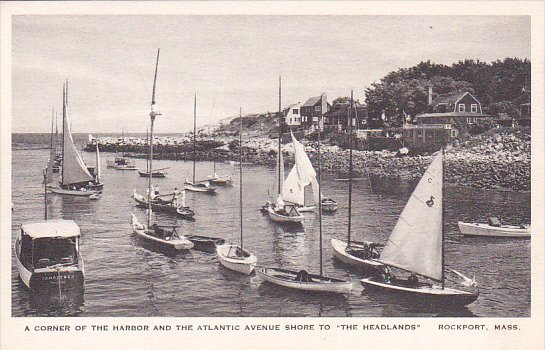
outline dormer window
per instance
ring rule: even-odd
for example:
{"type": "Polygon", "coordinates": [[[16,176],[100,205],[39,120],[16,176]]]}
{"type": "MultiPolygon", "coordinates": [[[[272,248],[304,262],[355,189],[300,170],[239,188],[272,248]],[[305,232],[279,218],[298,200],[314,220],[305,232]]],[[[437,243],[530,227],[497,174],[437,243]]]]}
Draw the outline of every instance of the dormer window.
{"type": "Polygon", "coordinates": [[[461,112],[465,112],[465,104],[459,104],[458,107],[458,111],[461,112]]]}
{"type": "Polygon", "coordinates": [[[297,109],[293,109],[293,114],[295,115],[299,114],[299,110],[297,109]]]}
{"type": "Polygon", "coordinates": [[[471,112],[473,113],[477,113],[478,111],[478,105],[476,104],[471,104],[471,112]]]}
{"type": "Polygon", "coordinates": [[[320,112],[321,110],[321,106],[315,106],[315,110],[316,112],[320,112]]]}

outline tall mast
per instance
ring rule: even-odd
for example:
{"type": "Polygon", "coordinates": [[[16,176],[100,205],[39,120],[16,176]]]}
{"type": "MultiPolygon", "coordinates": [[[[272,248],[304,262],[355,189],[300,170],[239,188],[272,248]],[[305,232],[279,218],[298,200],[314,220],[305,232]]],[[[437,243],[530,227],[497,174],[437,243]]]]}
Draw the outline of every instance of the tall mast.
{"type": "Polygon", "coordinates": [[[193,181],[192,179],[193,184],[195,184],[196,178],[195,165],[196,167],[196,148],[195,150],[196,144],[196,109],[197,101],[196,94],[195,92],[194,99],[194,112],[193,139],[193,181]]]}
{"type": "Polygon", "coordinates": [[[148,156],[146,160],[146,171],[150,176],[149,161],[149,128],[147,128],[146,131],[146,145],[148,149],[148,156]]]}
{"type": "Polygon", "coordinates": [[[445,275],[444,270],[445,262],[445,253],[444,244],[445,240],[444,219],[445,210],[444,201],[444,163],[445,165],[444,158],[444,148],[441,148],[442,161],[442,165],[441,170],[442,168],[441,189],[442,206],[441,225],[442,235],[441,258],[442,269],[441,274],[441,286],[443,290],[445,286],[445,275]]]}
{"type": "Polygon", "coordinates": [[[54,125],[54,121],[55,115],[54,106],[52,109],[51,130],[50,141],[50,149],[53,149],[53,139],[54,125]]]}
{"type": "Polygon", "coordinates": [[[280,196],[281,192],[281,167],[284,165],[280,163],[282,158],[281,155],[282,150],[281,147],[282,132],[281,107],[281,76],[279,76],[279,110],[278,117],[279,123],[278,150],[278,193],[280,196]]]}
{"type": "Polygon", "coordinates": [[[240,213],[240,248],[243,253],[243,207],[242,202],[243,198],[242,185],[242,166],[243,162],[242,143],[242,122],[241,107],[239,113],[239,122],[240,126],[239,131],[239,158],[240,163],[239,182],[240,182],[239,189],[239,193],[240,201],[239,199],[240,213]]]}
{"type": "MultiPolygon", "coordinates": [[[[319,120],[318,125],[318,141],[317,145],[318,163],[318,191],[319,213],[319,235],[320,243],[319,241],[320,253],[320,277],[324,276],[323,275],[323,254],[322,249],[323,251],[322,232],[322,213],[321,178],[321,154],[320,150],[321,136],[321,120],[319,120]]],[[[321,114],[318,118],[322,118],[321,114]]]]}
{"type": "MultiPolygon", "coordinates": [[[[45,220],[49,219],[48,218],[48,214],[47,195],[47,190],[46,175],[46,171],[47,171],[46,169],[43,173],[44,179],[44,212],[45,220]]],[[[51,162],[50,163],[51,165],[51,162]]]]}
{"type": "MultiPolygon", "coordinates": [[[[154,110],[155,104],[155,95],[157,74],[159,57],[160,49],[158,48],[156,61],[156,65],[154,79],[152,94],[152,98],[150,116],[151,123],[150,128],[150,135],[149,158],[149,169],[152,170],[153,148],[153,129],[155,117],[160,114],[159,112],[154,110]]],[[[149,231],[152,211],[151,198],[151,187],[152,177],[149,173],[148,180],[148,204],[147,227],[149,231]]]]}
{"type": "Polygon", "coordinates": [[[351,90],[350,105],[348,110],[349,136],[349,188],[348,199],[349,203],[348,210],[348,246],[350,246],[351,240],[351,229],[352,207],[352,188],[353,166],[353,157],[352,134],[352,118],[351,113],[353,106],[353,90],[351,90]]]}
{"type": "Polygon", "coordinates": [[[65,130],[66,109],[67,93],[67,84],[63,85],[63,125],[62,129],[63,133],[62,152],[61,169],[61,188],[64,184],[64,171],[65,151],[65,146],[64,141],[67,130],[65,130]]]}

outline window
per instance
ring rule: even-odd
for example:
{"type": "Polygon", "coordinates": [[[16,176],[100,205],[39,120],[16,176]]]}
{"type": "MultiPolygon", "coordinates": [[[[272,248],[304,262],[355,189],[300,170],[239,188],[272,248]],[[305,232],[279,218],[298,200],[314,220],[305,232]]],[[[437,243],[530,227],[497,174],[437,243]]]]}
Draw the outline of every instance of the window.
{"type": "Polygon", "coordinates": [[[321,110],[321,106],[315,106],[315,110],[316,112],[320,112],[321,110]]]}
{"type": "Polygon", "coordinates": [[[465,104],[459,104],[458,107],[459,112],[465,112],[465,104]]]}
{"type": "Polygon", "coordinates": [[[299,110],[297,109],[293,109],[293,114],[295,115],[299,114],[299,110]]]}
{"type": "Polygon", "coordinates": [[[478,105],[476,104],[471,104],[471,112],[473,113],[477,113],[478,109],[478,105]]]}

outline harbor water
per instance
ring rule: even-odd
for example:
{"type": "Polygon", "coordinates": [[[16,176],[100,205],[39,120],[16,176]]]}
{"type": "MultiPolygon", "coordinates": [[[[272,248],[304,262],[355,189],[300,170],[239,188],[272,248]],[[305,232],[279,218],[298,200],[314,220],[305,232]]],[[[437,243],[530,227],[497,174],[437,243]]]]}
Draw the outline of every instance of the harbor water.
{"type": "MultiPolygon", "coordinates": [[[[334,260],[330,238],[346,239],[348,206],[348,182],[335,180],[333,175],[324,174],[323,193],[337,200],[339,208],[335,214],[323,216],[323,250],[324,273],[328,276],[352,280],[354,288],[348,296],[317,295],[287,290],[262,282],[259,277],[239,275],[221,267],[215,255],[196,251],[170,256],[149,249],[133,235],[130,225],[131,211],[144,221],[145,211],[136,207],[131,196],[134,189],[144,194],[148,179],[140,177],[136,171],[122,171],[106,168],[106,158],[115,156],[104,152],[101,156],[103,195],[100,200],[48,194],[49,218],[71,219],[77,222],[82,231],[81,250],[85,263],[85,290],[81,301],[59,305],[47,305],[36,301],[18,278],[14,255],[12,251],[12,316],[128,316],[219,317],[226,316],[255,317],[291,316],[304,317],[414,317],[445,316],[530,317],[530,293],[531,275],[530,250],[531,240],[470,238],[460,237],[456,221],[478,221],[494,215],[508,222],[530,222],[530,192],[482,190],[445,186],[445,264],[477,280],[480,291],[479,299],[465,308],[431,308],[413,305],[396,297],[367,293],[360,284],[361,272],[347,268],[334,260]]],[[[244,165],[244,213],[243,227],[245,248],[257,256],[259,265],[319,272],[319,247],[318,216],[313,213],[305,213],[305,222],[301,228],[284,227],[273,223],[258,210],[270,196],[275,178],[275,170],[262,166],[244,165]]],[[[386,241],[415,184],[403,181],[374,178],[354,181],[352,235],[357,240],[386,241]]],[[[195,211],[195,221],[185,221],[160,213],[154,214],[161,223],[181,225],[183,233],[222,237],[229,243],[238,243],[240,234],[238,191],[238,168],[228,163],[217,164],[217,174],[233,174],[234,186],[219,189],[217,195],[187,192],[186,201],[195,211]]],[[[25,148],[21,141],[12,152],[12,246],[22,223],[42,220],[44,215],[42,172],[49,154],[49,150],[25,148]]],[[[164,192],[183,187],[184,178],[192,177],[192,162],[174,161],[154,161],[154,168],[168,167],[168,177],[152,181],[164,192]]],[[[197,162],[197,178],[204,178],[213,172],[211,162],[197,162]]],[[[94,153],[83,153],[87,165],[95,165],[94,153]]],[[[138,168],[145,169],[145,160],[137,160],[138,168]]]]}

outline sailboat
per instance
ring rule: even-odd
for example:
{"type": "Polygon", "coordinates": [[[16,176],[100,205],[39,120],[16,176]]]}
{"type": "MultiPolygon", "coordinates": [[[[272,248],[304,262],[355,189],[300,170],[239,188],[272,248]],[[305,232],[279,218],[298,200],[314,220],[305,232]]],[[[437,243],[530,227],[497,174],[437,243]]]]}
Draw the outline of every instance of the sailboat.
{"type": "MultiPolygon", "coordinates": [[[[100,183],[101,173],[100,156],[98,140],[96,140],[96,160],[95,181],[100,183]]],[[[90,196],[89,195],[89,199],[93,200],[100,199],[101,197],[101,192],[97,192],[90,196]]]]}
{"type": "Polygon", "coordinates": [[[382,252],[378,261],[387,266],[398,268],[412,274],[408,279],[398,279],[391,275],[388,268],[384,267],[381,275],[362,279],[361,282],[365,289],[375,289],[384,292],[395,293],[416,300],[449,305],[466,305],[476,300],[479,294],[475,281],[454,270],[445,269],[444,264],[443,184],[444,174],[444,151],[440,150],[434,158],[413,192],[399,218],[382,252]],[[445,275],[448,271],[452,272],[463,280],[462,284],[474,290],[468,291],[445,287],[445,275]],[[439,281],[440,285],[418,281],[417,275],[433,281],[439,281]]]}
{"type": "MultiPolygon", "coordinates": [[[[256,268],[257,274],[266,281],[274,284],[293,289],[315,292],[320,292],[344,294],[350,293],[352,289],[352,282],[324,276],[323,272],[322,217],[322,204],[319,200],[319,209],[318,213],[319,221],[319,243],[320,253],[319,257],[320,270],[319,274],[311,274],[304,270],[299,271],[270,267],[262,267],[256,268]]],[[[321,180],[321,166],[320,143],[320,136],[321,122],[319,122],[318,129],[318,184],[317,189],[320,194],[321,180]]]]}
{"type": "MultiPolygon", "coordinates": [[[[177,252],[192,249],[194,244],[182,235],[178,234],[176,226],[170,226],[151,224],[153,208],[152,203],[152,192],[153,188],[151,184],[152,177],[148,177],[148,183],[147,202],[148,206],[147,213],[147,221],[146,225],[140,223],[135,215],[131,212],[131,225],[134,233],[143,240],[156,246],[161,249],[177,252]]],[[[158,48],[156,63],[152,96],[150,116],[151,127],[150,128],[149,159],[150,169],[152,168],[153,154],[153,127],[156,116],[161,115],[161,113],[155,109],[155,97],[156,83],[160,50],[158,48]]]]}
{"type": "MultiPolygon", "coordinates": [[[[46,187],[50,192],[64,195],[81,196],[90,196],[103,189],[103,184],[97,181],[89,171],[84,162],[81,156],[76,149],[70,130],[67,113],[67,83],[63,85],[63,136],[62,149],[61,172],[60,177],[54,181],[53,178],[47,179],[46,187]]],[[[54,167],[54,162],[49,166],[54,167]]]]}
{"type": "Polygon", "coordinates": [[[46,179],[52,177],[55,158],[55,148],[52,147],[48,166],[44,172],[44,220],[21,225],[20,234],[16,239],[14,248],[16,257],[17,270],[22,281],[31,291],[44,295],[58,295],[62,299],[62,293],[68,291],[83,291],[84,277],[84,263],[80,251],[79,239],[81,235],[79,227],[73,220],[48,220],[47,195],[47,183],[46,179]]]}
{"type": "Polygon", "coordinates": [[[216,248],[218,258],[221,265],[231,270],[244,274],[249,275],[254,271],[257,260],[256,256],[244,249],[243,240],[243,226],[242,185],[243,187],[242,178],[242,170],[243,166],[242,157],[242,115],[240,109],[239,152],[240,161],[239,174],[239,199],[240,221],[240,245],[235,245],[231,244],[227,245],[218,245],[216,248]]]}
{"type": "Polygon", "coordinates": [[[282,119],[281,100],[281,77],[279,77],[279,101],[278,124],[279,133],[278,138],[277,165],[277,174],[278,186],[277,184],[278,196],[275,204],[269,201],[262,207],[262,211],[267,212],[272,221],[283,223],[302,223],[304,220],[304,216],[297,210],[297,206],[295,204],[285,203],[282,196],[284,183],[284,164],[281,144],[283,123],[282,119]]]}
{"type": "MultiPolygon", "coordinates": [[[[365,268],[378,268],[384,265],[376,260],[380,254],[379,249],[385,245],[371,242],[355,241],[351,239],[352,207],[352,191],[353,169],[353,152],[352,138],[353,134],[352,130],[351,111],[353,107],[353,92],[351,92],[351,105],[348,113],[349,119],[349,172],[348,185],[349,189],[348,208],[348,219],[347,242],[334,238],[330,239],[333,247],[335,258],[346,264],[353,266],[365,268]]],[[[358,111],[354,108],[355,114],[358,111]]],[[[357,120],[357,113],[355,116],[357,120]]]]}
{"type": "Polygon", "coordinates": [[[314,211],[320,196],[322,201],[322,210],[325,212],[333,212],[337,210],[338,206],[337,202],[330,198],[326,198],[322,195],[318,195],[318,185],[316,179],[316,173],[305,150],[305,147],[296,139],[291,131],[290,132],[294,153],[295,163],[284,183],[282,187],[282,198],[287,202],[296,205],[298,212],[307,212],[314,211]],[[305,187],[311,184],[314,198],[314,204],[310,205],[306,204],[305,187]]]}
{"type": "MultiPolygon", "coordinates": [[[[146,161],[146,170],[145,172],[140,170],[138,170],[139,176],[142,177],[149,177],[151,173],[151,177],[156,178],[165,178],[167,174],[166,170],[170,167],[167,167],[156,169],[150,172],[149,161],[149,156],[146,161]]],[[[149,135],[147,131],[146,136],[146,145],[149,145],[149,135]]]]}
{"type": "Polygon", "coordinates": [[[188,191],[197,192],[201,192],[209,194],[215,194],[217,189],[215,187],[211,186],[209,180],[196,181],[196,110],[197,102],[196,95],[195,93],[194,102],[194,117],[193,140],[193,174],[192,181],[186,178],[184,188],[188,191]]]}

